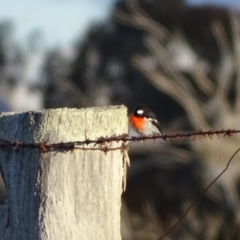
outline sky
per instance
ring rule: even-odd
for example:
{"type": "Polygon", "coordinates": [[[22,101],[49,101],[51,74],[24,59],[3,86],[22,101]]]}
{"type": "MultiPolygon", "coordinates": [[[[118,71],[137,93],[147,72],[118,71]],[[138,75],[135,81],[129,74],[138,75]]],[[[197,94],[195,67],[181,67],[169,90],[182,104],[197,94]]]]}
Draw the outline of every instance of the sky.
{"type": "Polygon", "coordinates": [[[30,35],[33,30],[41,30],[44,41],[47,46],[53,46],[58,45],[63,47],[76,39],[78,35],[81,36],[88,27],[94,22],[104,20],[109,14],[112,0],[23,0],[19,1],[15,0],[0,0],[0,21],[5,20],[12,20],[14,24],[14,32],[18,41],[23,41],[30,35]]]}
{"type": "MultiPolygon", "coordinates": [[[[8,19],[13,21],[15,28],[15,35],[18,42],[24,42],[33,30],[40,30],[42,34],[43,43],[48,47],[56,46],[60,47],[64,47],[70,44],[84,35],[84,33],[89,26],[95,22],[104,21],[109,15],[114,0],[19,0],[21,1],[13,0],[0,0],[0,21],[8,19]]],[[[192,4],[204,4],[208,3],[215,4],[227,5],[231,2],[240,5],[240,0],[188,0],[186,1],[192,4]]]]}

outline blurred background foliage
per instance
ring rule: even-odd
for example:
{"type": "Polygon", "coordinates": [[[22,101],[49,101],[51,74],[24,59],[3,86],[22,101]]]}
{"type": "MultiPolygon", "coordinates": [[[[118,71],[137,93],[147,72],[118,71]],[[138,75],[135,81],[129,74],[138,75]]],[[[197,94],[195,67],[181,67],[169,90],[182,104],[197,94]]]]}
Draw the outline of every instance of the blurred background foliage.
{"type": "MultiPolygon", "coordinates": [[[[87,29],[85,35],[67,50],[60,47],[43,50],[41,31],[34,31],[29,36],[28,43],[23,47],[14,40],[14,25],[9,21],[0,21],[0,111],[66,107],[84,107],[125,104],[131,112],[136,104],[144,103],[156,113],[165,133],[184,131],[239,128],[240,98],[240,20],[237,8],[215,5],[206,5],[192,6],[182,0],[118,0],[113,3],[109,17],[104,21],[95,23],[87,29]]],[[[128,170],[127,188],[122,197],[121,228],[123,240],[156,240],[162,235],[179,219],[190,204],[201,195],[204,189],[226,165],[227,161],[238,147],[239,136],[229,138],[172,141],[166,143],[161,141],[130,145],[131,166],[128,170]]],[[[240,239],[240,204],[239,157],[237,156],[229,169],[218,182],[214,184],[176,229],[168,235],[165,239],[204,239],[211,240],[240,239]]],[[[3,205],[6,194],[3,188],[0,200],[3,205]]]]}

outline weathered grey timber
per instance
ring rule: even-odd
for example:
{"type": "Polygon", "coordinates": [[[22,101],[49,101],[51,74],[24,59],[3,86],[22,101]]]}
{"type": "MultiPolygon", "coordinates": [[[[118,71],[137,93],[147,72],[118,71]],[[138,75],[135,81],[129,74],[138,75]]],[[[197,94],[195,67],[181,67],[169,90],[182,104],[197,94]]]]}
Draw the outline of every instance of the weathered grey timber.
{"type": "MultiPolygon", "coordinates": [[[[0,149],[0,167],[7,188],[8,198],[0,212],[0,240],[89,240],[93,239],[100,240],[120,240],[120,211],[122,187],[125,171],[123,162],[125,154],[120,150],[109,151],[106,155],[103,151],[81,150],[67,151],[56,150],[49,152],[42,152],[38,149],[5,147],[0,149]]],[[[19,140],[29,143],[35,143],[45,141],[49,143],[80,141],[87,139],[95,139],[102,136],[110,136],[114,134],[123,134],[128,132],[127,109],[123,106],[80,109],[65,109],[46,110],[35,112],[13,113],[4,113],[0,115],[0,138],[11,140],[19,140]]],[[[111,147],[121,146],[122,142],[112,143],[111,147]]],[[[99,147],[92,144],[84,147],[99,147]]]]}

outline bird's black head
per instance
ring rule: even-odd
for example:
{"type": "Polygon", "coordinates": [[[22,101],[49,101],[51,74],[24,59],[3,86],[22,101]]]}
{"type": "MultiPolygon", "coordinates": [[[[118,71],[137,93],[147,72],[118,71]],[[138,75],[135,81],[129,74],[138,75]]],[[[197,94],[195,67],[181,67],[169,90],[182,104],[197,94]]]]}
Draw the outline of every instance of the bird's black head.
{"type": "Polygon", "coordinates": [[[134,115],[140,117],[144,117],[145,115],[146,110],[148,110],[148,109],[145,105],[141,104],[140,104],[136,106],[134,110],[134,115]]]}
{"type": "Polygon", "coordinates": [[[156,115],[149,109],[143,104],[140,104],[136,106],[134,110],[134,116],[139,117],[144,117],[154,119],[156,119],[156,115]]]}

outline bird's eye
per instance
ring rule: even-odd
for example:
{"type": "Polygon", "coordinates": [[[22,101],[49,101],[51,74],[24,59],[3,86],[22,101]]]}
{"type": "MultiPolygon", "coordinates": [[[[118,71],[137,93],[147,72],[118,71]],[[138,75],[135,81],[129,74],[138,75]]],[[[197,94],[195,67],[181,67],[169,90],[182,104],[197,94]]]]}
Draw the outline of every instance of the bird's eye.
{"type": "Polygon", "coordinates": [[[142,110],[137,110],[137,114],[142,115],[144,111],[142,110]]]}

